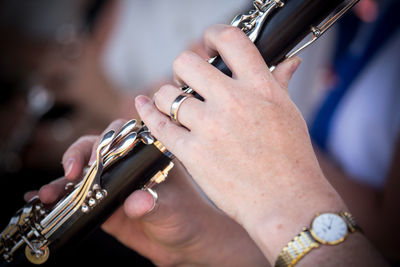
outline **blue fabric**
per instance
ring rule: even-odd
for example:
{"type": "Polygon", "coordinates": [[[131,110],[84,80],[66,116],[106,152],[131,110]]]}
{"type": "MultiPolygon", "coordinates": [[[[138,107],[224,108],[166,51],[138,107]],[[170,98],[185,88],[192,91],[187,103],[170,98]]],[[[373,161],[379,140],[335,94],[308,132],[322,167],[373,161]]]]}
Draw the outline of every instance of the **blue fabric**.
{"type": "Polygon", "coordinates": [[[310,127],[310,133],[314,143],[318,144],[322,149],[326,149],[327,143],[329,136],[331,124],[334,113],[340,102],[354,81],[373,57],[385,44],[399,26],[400,6],[400,1],[394,0],[390,0],[382,3],[381,11],[376,21],[370,24],[361,23],[353,14],[349,14],[340,21],[339,25],[339,37],[336,46],[337,49],[334,56],[333,66],[339,80],[335,87],[330,89],[328,94],[325,100],[322,104],[313,122],[310,127]]]}

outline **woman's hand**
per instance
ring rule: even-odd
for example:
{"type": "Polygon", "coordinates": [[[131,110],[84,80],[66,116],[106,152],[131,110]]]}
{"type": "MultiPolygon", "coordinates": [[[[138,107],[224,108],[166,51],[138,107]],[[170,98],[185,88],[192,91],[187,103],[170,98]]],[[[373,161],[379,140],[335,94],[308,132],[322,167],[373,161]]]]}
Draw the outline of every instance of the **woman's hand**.
{"type": "MultiPolygon", "coordinates": [[[[179,162],[175,162],[175,166],[170,173],[166,182],[159,185],[155,188],[159,197],[155,208],[151,210],[154,205],[152,196],[146,191],[139,190],[131,194],[126,200],[123,206],[116,211],[101,227],[116,238],[126,246],[138,252],[153,261],[156,265],[165,266],[186,264],[195,265],[210,265],[219,266],[227,264],[231,266],[262,266],[268,263],[266,259],[242,227],[214,207],[198,189],[179,162]]],[[[65,171],[65,177],[42,187],[39,192],[39,197],[43,203],[54,203],[63,194],[65,185],[69,181],[77,181],[88,161],[94,160],[95,150],[99,138],[95,136],[84,136],[77,141],[64,153],[63,164],[65,171]]],[[[124,121],[120,120],[112,123],[105,132],[112,129],[117,130],[123,125],[124,121]]]]}
{"type": "Polygon", "coordinates": [[[296,57],[278,65],[272,73],[255,47],[240,29],[221,25],[212,27],[205,32],[205,44],[211,57],[219,53],[232,72],[232,79],[192,52],[183,52],[174,63],[174,71],[177,80],[191,87],[204,98],[204,102],[192,97],[185,100],[180,107],[178,119],[182,126],[174,124],[168,116],[173,102],[182,91],[172,85],[165,85],[155,94],[154,102],[143,96],[136,97],[136,105],[140,116],[155,136],[180,160],[203,190],[215,203],[231,217],[244,226],[272,263],[284,245],[305,226],[309,224],[316,212],[341,210],[346,209],[340,198],[323,176],[312,148],[306,125],[300,113],[290,98],[287,88],[290,79],[300,62],[296,57]]]}

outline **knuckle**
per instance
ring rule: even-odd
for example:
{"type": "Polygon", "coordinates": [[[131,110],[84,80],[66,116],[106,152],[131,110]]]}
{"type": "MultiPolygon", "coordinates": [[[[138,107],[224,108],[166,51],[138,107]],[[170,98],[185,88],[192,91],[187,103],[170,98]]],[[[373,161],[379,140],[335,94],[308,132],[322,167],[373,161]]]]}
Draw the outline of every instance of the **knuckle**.
{"type": "Polygon", "coordinates": [[[78,150],[85,147],[86,144],[89,145],[93,146],[95,143],[99,138],[99,136],[91,135],[85,135],[87,136],[80,137],[71,147],[71,149],[75,149],[78,150]]]}
{"type": "Polygon", "coordinates": [[[110,124],[108,128],[113,129],[119,128],[120,127],[128,121],[124,119],[117,119],[112,122],[110,124]]]}
{"type": "Polygon", "coordinates": [[[63,159],[62,160],[63,162],[68,159],[75,156],[76,157],[78,153],[79,155],[82,148],[83,148],[85,143],[94,143],[97,138],[97,136],[91,135],[87,135],[85,136],[79,137],[66,151],[63,155],[63,159]]]}
{"type": "Polygon", "coordinates": [[[163,98],[159,92],[156,92],[153,96],[153,100],[156,107],[160,110],[162,110],[162,102],[163,104],[162,100],[163,98]]]}
{"type": "Polygon", "coordinates": [[[262,90],[263,97],[269,102],[274,102],[274,101],[276,98],[275,93],[273,92],[276,92],[269,87],[265,87],[265,88],[266,89],[262,90]]]}
{"type": "Polygon", "coordinates": [[[156,93],[157,97],[162,96],[160,97],[164,96],[169,89],[169,85],[166,84],[166,85],[161,86],[157,92],[156,93]]]}
{"type": "Polygon", "coordinates": [[[161,86],[157,92],[156,91],[155,97],[155,101],[156,103],[160,103],[161,100],[165,99],[175,91],[175,87],[169,84],[167,84],[162,86],[161,86]]]}
{"type": "Polygon", "coordinates": [[[77,158],[80,153],[81,153],[78,146],[71,146],[63,155],[62,162],[63,164],[68,163],[66,162],[72,158],[77,158]]]}
{"type": "Polygon", "coordinates": [[[280,91],[281,92],[283,92],[283,90],[282,90],[272,83],[270,82],[266,82],[264,83],[260,83],[257,87],[262,89],[257,91],[261,92],[260,93],[262,98],[271,103],[275,102],[278,100],[280,91]]]}
{"type": "Polygon", "coordinates": [[[179,68],[186,66],[191,60],[194,56],[194,53],[191,51],[187,50],[185,51],[184,51],[177,56],[173,63],[173,66],[174,70],[179,70],[179,68]]]}
{"type": "Polygon", "coordinates": [[[117,124],[122,124],[126,123],[127,120],[125,119],[117,119],[113,122],[117,124]]]}
{"type": "Polygon", "coordinates": [[[162,85],[164,86],[160,87],[158,91],[154,93],[153,98],[154,103],[157,108],[159,109],[161,108],[163,103],[163,99],[165,99],[165,95],[167,90],[166,85],[162,85]]]}
{"type": "Polygon", "coordinates": [[[240,93],[239,93],[235,90],[228,90],[230,91],[226,91],[224,95],[225,100],[224,105],[226,109],[228,109],[229,112],[236,111],[234,110],[243,105],[243,99],[240,93]]]}
{"type": "Polygon", "coordinates": [[[155,122],[154,127],[152,130],[153,134],[155,134],[157,136],[161,134],[165,129],[167,125],[167,123],[166,119],[162,119],[160,120],[155,122]]]}
{"type": "Polygon", "coordinates": [[[77,142],[78,143],[84,143],[88,142],[86,143],[94,142],[94,140],[95,140],[99,137],[95,135],[86,135],[81,137],[80,137],[77,142]]]}
{"type": "Polygon", "coordinates": [[[223,27],[220,31],[217,38],[218,38],[218,40],[222,42],[226,42],[230,43],[236,40],[242,36],[244,35],[243,31],[240,29],[236,27],[230,26],[226,26],[228,27],[223,27]]]}

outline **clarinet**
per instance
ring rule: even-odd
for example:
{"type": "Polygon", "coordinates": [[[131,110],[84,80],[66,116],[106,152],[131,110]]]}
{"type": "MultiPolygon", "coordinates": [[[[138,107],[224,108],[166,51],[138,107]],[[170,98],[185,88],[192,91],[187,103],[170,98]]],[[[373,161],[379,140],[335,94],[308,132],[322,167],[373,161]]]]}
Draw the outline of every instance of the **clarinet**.
{"type": "MultiPolygon", "coordinates": [[[[54,253],[68,243],[78,241],[103,223],[123,202],[129,194],[138,189],[149,188],[164,181],[173,166],[173,156],[162,143],[155,139],[144,124],[138,124],[134,119],[124,125],[118,132],[110,131],[103,135],[96,152],[96,161],[85,170],[82,180],[76,184],[69,183],[66,187],[66,195],[50,210],[45,207],[36,196],[31,200],[12,217],[7,227],[0,234],[0,252],[2,260],[11,262],[19,256],[24,255],[28,261],[34,264],[42,264],[48,260],[50,253],[54,253]]],[[[275,66],[281,61],[294,56],[317,40],[324,33],[341,17],[359,1],[355,0],[253,0],[253,9],[234,18],[232,25],[240,28],[256,45],[266,62],[271,67],[275,66]],[[305,39],[307,35],[311,35],[310,40],[299,44],[305,39]]],[[[208,61],[228,76],[232,74],[220,57],[216,57],[208,61]]],[[[201,99],[192,88],[185,87],[181,89],[192,94],[201,99]]]]}

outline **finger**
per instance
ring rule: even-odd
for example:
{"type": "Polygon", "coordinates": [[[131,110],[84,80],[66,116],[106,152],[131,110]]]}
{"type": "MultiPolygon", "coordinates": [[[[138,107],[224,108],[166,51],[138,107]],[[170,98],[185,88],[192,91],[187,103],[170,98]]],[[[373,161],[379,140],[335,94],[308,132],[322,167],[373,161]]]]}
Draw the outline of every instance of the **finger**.
{"type": "Polygon", "coordinates": [[[24,194],[24,200],[25,202],[29,202],[32,198],[38,196],[39,191],[37,190],[32,190],[34,191],[29,191],[24,194]]]}
{"type": "MultiPolygon", "coordinates": [[[[191,130],[193,130],[193,127],[199,123],[192,123],[197,121],[201,118],[201,114],[204,114],[204,103],[194,97],[188,97],[180,105],[178,110],[177,119],[182,125],[191,130]]],[[[166,115],[169,116],[172,105],[175,100],[178,96],[182,94],[182,91],[174,86],[170,85],[165,85],[160,88],[158,92],[156,92],[153,99],[157,108],[166,115]]]]}
{"type": "Polygon", "coordinates": [[[190,132],[186,129],[175,124],[171,121],[169,117],[159,111],[151,100],[145,96],[138,96],[135,100],[135,104],[137,109],[140,116],[152,133],[158,140],[165,145],[168,150],[174,154],[179,158],[184,156],[184,148],[189,137],[190,132]]]}
{"type": "Polygon", "coordinates": [[[156,206],[155,200],[151,194],[147,191],[143,190],[138,190],[134,192],[125,200],[123,208],[124,207],[125,214],[130,218],[133,219],[137,219],[142,217],[149,213],[150,211],[154,210],[155,204],[156,206]]]}
{"type": "Polygon", "coordinates": [[[96,160],[97,156],[97,148],[101,139],[103,135],[111,130],[113,130],[117,133],[121,127],[128,121],[124,119],[119,119],[110,123],[109,125],[97,139],[93,146],[91,150],[91,154],[89,162],[89,166],[90,165],[96,160]]]}
{"type": "Polygon", "coordinates": [[[61,198],[65,193],[65,187],[68,182],[68,180],[64,177],[57,179],[46,185],[42,186],[40,190],[39,191],[39,197],[41,201],[42,202],[46,204],[50,204],[55,202],[61,198]]]}
{"type": "Polygon", "coordinates": [[[297,69],[301,63],[301,59],[297,57],[293,57],[295,58],[291,58],[284,61],[278,65],[276,67],[272,73],[278,83],[283,89],[287,90],[289,83],[290,80],[297,69]]]}
{"type": "Polygon", "coordinates": [[[185,84],[193,89],[205,99],[213,97],[220,87],[226,84],[226,83],[230,78],[225,75],[194,52],[190,51],[185,51],[178,56],[174,62],[173,68],[174,70],[174,80],[179,84],[185,84]]]}
{"type": "Polygon", "coordinates": [[[62,163],[64,169],[65,177],[70,180],[75,180],[80,177],[83,169],[86,165],[90,157],[92,150],[93,145],[96,141],[98,137],[96,136],[85,136],[80,138],[69,147],[63,156],[62,163]]]}
{"type": "Polygon", "coordinates": [[[156,224],[161,222],[165,225],[170,218],[174,217],[185,214],[185,209],[192,209],[194,205],[200,205],[206,201],[199,192],[183,167],[179,162],[175,160],[175,166],[170,172],[166,181],[152,188],[152,189],[158,196],[156,203],[154,203],[154,198],[148,191],[142,190],[134,191],[126,200],[124,204],[124,211],[127,216],[133,219],[140,219],[147,222],[156,224]],[[188,200],[184,202],[180,201],[187,198],[195,199],[195,203],[188,200]],[[180,209],[179,213],[175,212],[180,209]]]}
{"type": "Polygon", "coordinates": [[[209,57],[205,48],[205,46],[203,40],[198,41],[194,42],[189,45],[189,50],[194,52],[199,55],[202,59],[207,60],[209,59],[209,57]]]}
{"type": "Polygon", "coordinates": [[[265,62],[257,48],[245,34],[239,28],[226,25],[216,25],[207,29],[204,36],[205,44],[210,57],[212,57],[219,54],[232,72],[234,78],[243,79],[253,79],[261,74],[267,78],[272,79],[272,76],[265,62]]]}

